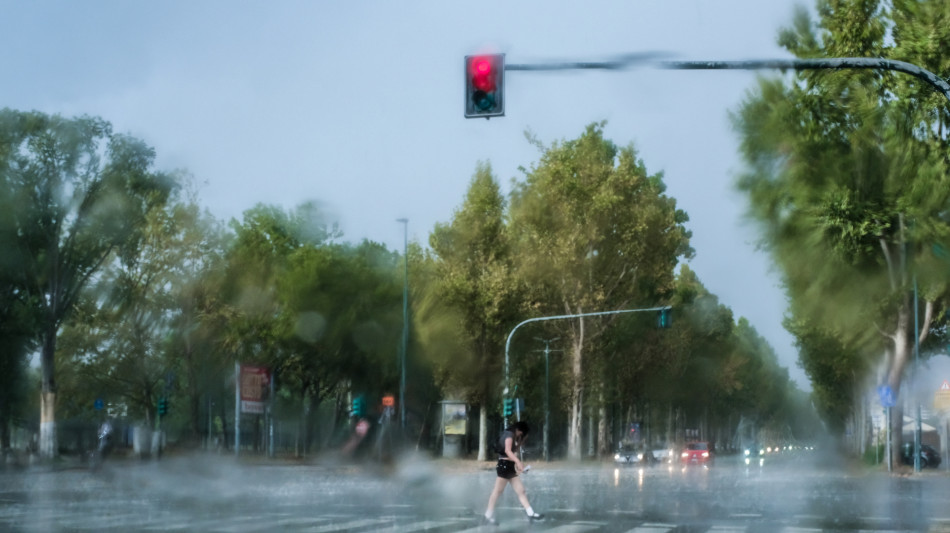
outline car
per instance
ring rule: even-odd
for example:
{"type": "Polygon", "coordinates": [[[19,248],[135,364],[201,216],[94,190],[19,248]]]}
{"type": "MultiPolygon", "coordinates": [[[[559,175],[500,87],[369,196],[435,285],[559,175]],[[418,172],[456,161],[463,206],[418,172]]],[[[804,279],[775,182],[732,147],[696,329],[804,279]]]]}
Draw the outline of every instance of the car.
{"type": "MultiPolygon", "coordinates": [[[[941,463],[941,457],[938,451],[930,445],[924,444],[920,444],[920,468],[937,468],[941,463]]],[[[906,465],[914,465],[914,442],[903,443],[901,450],[902,462],[906,465]]]]}
{"type": "Polygon", "coordinates": [[[614,456],[614,462],[620,464],[635,464],[639,463],[642,457],[642,453],[636,445],[631,444],[621,443],[614,456]]]}
{"type": "Polygon", "coordinates": [[[662,443],[661,443],[653,447],[652,452],[653,458],[659,463],[671,463],[675,457],[675,453],[672,446],[662,443]]]}
{"type": "Polygon", "coordinates": [[[708,442],[692,442],[687,444],[681,455],[681,463],[687,465],[694,464],[707,465],[712,463],[713,455],[708,442]]]}

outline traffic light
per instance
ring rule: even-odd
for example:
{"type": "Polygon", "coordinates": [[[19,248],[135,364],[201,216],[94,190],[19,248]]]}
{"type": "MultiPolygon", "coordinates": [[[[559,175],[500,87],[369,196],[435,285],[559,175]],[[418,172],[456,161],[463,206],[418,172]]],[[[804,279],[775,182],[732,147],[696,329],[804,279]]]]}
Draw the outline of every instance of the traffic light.
{"type": "Polygon", "coordinates": [[[364,408],[362,396],[357,396],[352,399],[352,404],[351,415],[358,418],[363,416],[363,412],[364,408]]]}
{"type": "Polygon", "coordinates": [[[465,56],[465,118],[485,118],[504,115],[504,54],[484,54],[486,55],[465,56]]]}
{"type": "Polygon", "coordinates": [[[672,324],[672,307],[666,307],[661,309],[658,318],[658,327],[663,328],[670,328],[672,324]]]}
{"type": "Polygon", "coordinates": [[[163,416],[167,414],[168,408],[167,399],[163,397],[158,400],[158,415],[163,416]]]}
{"type": "Polygon", "coordinates": [[[513,414],[513,400],[510,398],[503,398],[503,416],[508,417],[513,414]]]}

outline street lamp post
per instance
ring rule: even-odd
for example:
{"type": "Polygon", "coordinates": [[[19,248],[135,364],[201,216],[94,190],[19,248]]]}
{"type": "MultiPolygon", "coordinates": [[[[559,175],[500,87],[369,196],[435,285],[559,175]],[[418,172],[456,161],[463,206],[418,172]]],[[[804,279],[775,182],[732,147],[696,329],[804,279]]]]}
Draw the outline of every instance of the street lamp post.
{"type": "Polygon", "coordinates": [[[401,218],[396,221],[404,224],[404,263],[405,267],[403,299],[403,325],[402,340],[400,352],[400,366],[401,370],[400,379],[399,397],[400,419],[400,426],[404,433],[406,427],[405,404],[406,374],[406,362],[409,330],[408,319],[408,218],[401,218]]]}

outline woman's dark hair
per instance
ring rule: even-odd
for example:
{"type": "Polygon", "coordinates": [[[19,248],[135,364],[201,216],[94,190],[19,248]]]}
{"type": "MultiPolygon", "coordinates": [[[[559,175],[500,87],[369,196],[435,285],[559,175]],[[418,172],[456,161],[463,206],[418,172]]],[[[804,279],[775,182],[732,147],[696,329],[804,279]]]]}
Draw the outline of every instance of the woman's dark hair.
{"type": "Polygon", "coordinates": [[[510,425],[506,430],[514,432],[516,430],[520,431],[523,435],[527,435],[530,431],[530,427],[526,421],[517,421],[510,425]]]}

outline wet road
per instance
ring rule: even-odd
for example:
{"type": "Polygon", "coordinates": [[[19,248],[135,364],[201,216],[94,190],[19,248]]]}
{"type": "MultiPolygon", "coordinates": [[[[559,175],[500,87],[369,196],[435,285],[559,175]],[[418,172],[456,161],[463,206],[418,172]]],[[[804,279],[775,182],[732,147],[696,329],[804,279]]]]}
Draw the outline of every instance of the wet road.
{"type": "Polygon", "coordinates": [[[390,471],[328,463],[300,466],[237,463],[232,457],[200,456],[149,463],[116,462],[97,475],[79,469],[0,472],[0,531],[25,532],[124,531],[204,531],[227,532],[285,531],[313,532],[412,531],[479,531],[626,532],[649,533],[685,532],[926,531],[950,531],[950,474],[930,471],[913,477],[844,469],[839,462],[803,457],[748,467],[733,459],[722,458],[712,467],[619,467],[597,463],[573,466],[562,463],[539,464],[523,478],[534,507],[548,516],[544,523],[528,524],[510,489],[499,501],[500,528],[477,527],[495,477],[489,463],[447,467],[443,462],[406,460],[390,471]]]}

